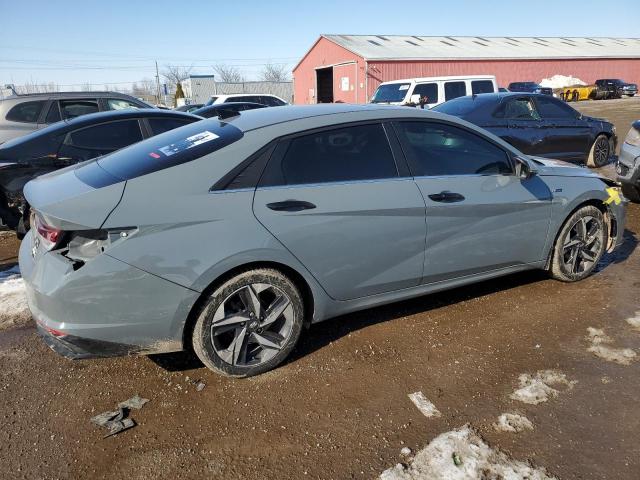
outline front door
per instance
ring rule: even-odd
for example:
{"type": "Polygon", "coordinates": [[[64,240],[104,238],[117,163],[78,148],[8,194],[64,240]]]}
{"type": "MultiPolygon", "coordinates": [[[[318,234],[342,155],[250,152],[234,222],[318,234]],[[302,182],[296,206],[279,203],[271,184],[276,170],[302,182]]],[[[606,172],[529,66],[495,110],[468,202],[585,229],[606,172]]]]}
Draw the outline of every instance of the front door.
{"type": "Polygon", "coordinates": [[[421,121],[407,121],[395,123],[396,130],[413,174],[426,202],[427,232],[424,283],[430,283],[508,267],[534,263],[542,260],[548,231],[551,209],[551,192],[539,176],[523,179],[514,175],[510,158],[503,148],[480,134],[449,124],[421,121]]]}
{"type": "Polygon", "coordinates": [[[421,193],[411,178],[400,178],[383,126],[379,123],[334,128],[300,135],[281,141],[272,156],[255,194],[254,211],[257,218],[312,274],[332,298],[346,300],[415,286],[420,283],[424,263],[425,219],[425,205],[421,193]]]}
{"type": "Polygon", "coordinates": [[[541,155],[544,150],[544,132],[542,123],[533,101],[530,96],[508,98],[504,103],[493,115],[507,121],[507,130],[506,134],[503,138],[512,145],[524,153],[531,155],[541,155]]]}

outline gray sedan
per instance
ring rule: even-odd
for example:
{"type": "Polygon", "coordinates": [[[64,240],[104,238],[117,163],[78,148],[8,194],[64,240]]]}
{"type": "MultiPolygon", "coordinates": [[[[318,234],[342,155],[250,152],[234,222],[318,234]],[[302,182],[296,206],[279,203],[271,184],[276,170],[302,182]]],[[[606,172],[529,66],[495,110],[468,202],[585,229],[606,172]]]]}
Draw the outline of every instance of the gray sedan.
{"type": "Polygon", "coordinates": [[[623,194],[630,200],[640,204],[640,120],[633,123],[621,147],[621,152],[616,166],[616,170],[618,174],[618,181],[621,182],[623,194]]]}
{"type": "Polygon", "coordinates": [[[613,250],[622,240],[626,206],[614,183],[583,168],[561,162],[529,157],[484,130],[448,115],[399,107],[322,105],[249,110],[225,121],[208,119],[162,134],[93,161],[52,173],[28,183],[24,192],[34,211],[33,228],[21,245],[20,267],[27,286],[28,302],[43,338],[53,349],[71,358],[174,351],[192,348],[205,365],[223,374],[241,377],[265,372],[286,360],[305,326],[342,314],[529,269],[546,269],[557,280],[572,282],[588,277],[605,251],[613,250]]]}

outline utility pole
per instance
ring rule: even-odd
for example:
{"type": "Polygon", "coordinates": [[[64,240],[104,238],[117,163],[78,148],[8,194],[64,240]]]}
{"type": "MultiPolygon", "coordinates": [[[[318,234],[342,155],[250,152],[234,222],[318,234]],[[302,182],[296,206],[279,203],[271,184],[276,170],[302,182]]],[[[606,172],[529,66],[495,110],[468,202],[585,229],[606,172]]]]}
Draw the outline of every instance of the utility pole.
{"type": "Polygon", "coordinates": [[[156,73],[156,82],[157,92],[156,94],[157,102],[155,103],[160,104],[160,100],[161,96],[160,87],[159,76],[158,65],[157,61],[155,61],[156,73]]]}

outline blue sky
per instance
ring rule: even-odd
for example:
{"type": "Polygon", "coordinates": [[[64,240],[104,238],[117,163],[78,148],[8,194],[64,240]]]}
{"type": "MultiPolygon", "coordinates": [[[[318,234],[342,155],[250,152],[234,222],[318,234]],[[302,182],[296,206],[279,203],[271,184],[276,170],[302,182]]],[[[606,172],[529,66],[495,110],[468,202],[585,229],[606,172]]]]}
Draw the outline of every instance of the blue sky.
{"type": "Polygon", "coordinates": [[[589,0],[575,1],[520,0],[504,1],[476,0],[420,0],[414,1],[380,0],[362,1],[248,0],[231,2],[182,0],[166,1],[111,0],[107,2],[34,0],[27,2],[0,0],[0,83],[54,82],[67,87],[88,83],[101,87],[105,85],[121,85],[154,75],[154,59],[161,65],[194,65],[193,73],[213,73],[212,64],[223,63],[238,66],[248,78],[256,77],[265,63],[284,63],[291,68],[321,33],[510,36],[591,36],[640,37],[636,0],[619,0],[609,3],[589,0]]]}

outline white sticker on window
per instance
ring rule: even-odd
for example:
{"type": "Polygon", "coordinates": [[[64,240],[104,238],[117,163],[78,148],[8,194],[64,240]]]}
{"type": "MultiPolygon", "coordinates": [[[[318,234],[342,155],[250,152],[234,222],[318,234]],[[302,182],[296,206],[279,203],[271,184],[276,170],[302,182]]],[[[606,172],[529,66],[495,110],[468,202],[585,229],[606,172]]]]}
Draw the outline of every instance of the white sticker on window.
{"type": "Polygon", "coordinates": [[[157,149],[166,156],[170,156],[196,146],[219,138],[219,136],[209,131],[205,131],[186,138],[186,139],[180,141],[157,149]]]}
{"type": "Polygon", "coordinates": [[[404,90],[408,90],[410,85],[405,84],[401,84],[403,85],[400,85],[399,89],[400,91],[404,90]]]}

